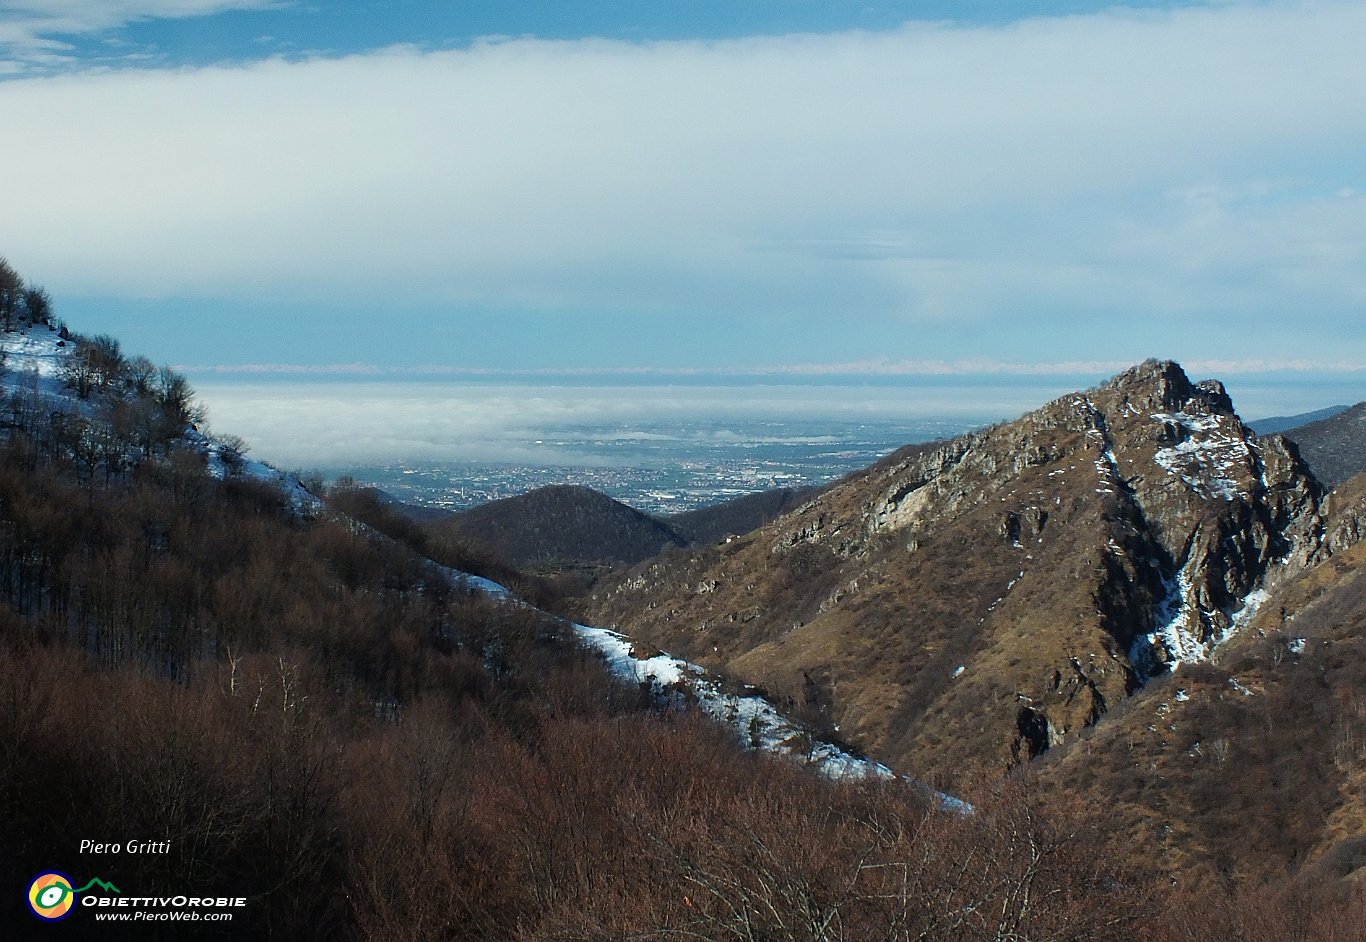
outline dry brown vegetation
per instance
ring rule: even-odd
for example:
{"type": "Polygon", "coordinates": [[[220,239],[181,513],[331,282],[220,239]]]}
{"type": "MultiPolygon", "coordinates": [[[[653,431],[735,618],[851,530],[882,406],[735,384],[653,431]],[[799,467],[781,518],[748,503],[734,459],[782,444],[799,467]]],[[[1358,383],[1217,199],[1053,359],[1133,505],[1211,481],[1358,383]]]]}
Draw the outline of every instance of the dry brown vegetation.
{"type": "Polygon", "coordinates": [[[1363,871],[1362,835],[1366,832],[1366,613],[1366,544],[1357,544],[1278,589],[1241,637],[1229,643],[1209,665],[1185,665],[1174,675],[1155,681],[1141,697],[1113,712],[1073,749],[1045,761],[1037,771],[1049,787],[1107,797],[1102,816],[1132,836],[1157,864],[1190,881],[1233,887],[1290,877],[1329,885],[1346,876],[1359,881],[1363,871]]]}

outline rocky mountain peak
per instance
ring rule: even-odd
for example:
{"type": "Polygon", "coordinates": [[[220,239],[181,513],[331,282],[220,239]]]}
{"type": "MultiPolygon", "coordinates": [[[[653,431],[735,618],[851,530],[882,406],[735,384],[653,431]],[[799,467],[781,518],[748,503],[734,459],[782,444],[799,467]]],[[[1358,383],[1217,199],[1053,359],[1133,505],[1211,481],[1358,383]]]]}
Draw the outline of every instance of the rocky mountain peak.
{"type": "Polygon", "coordinates": [[[1117,375],[1093,390],[1093,398],[1117,396],[1139,408],[1158,410],[1174,410],[1199,397],[1201,391],[1190,379],[1178,363],[1170,360],[1149,359],[1117,375]]]}
{"type": "Polygon", "coordinates": [[[1215,378],[1194,382],[1176,361],[1150,359],[1117,375],[1089,392],[1089,396],[1094,402],[1132,413],[1136,411],[1150,413],[1179,412],[1236,417],[1234,406],[1223,384],[1215,378]]]}
{"type": "Polygon", "coordinates": [[[1032,755],[1067,742],[1153,676],[1205,658],[1249,621],[1272,581],[1322,555],[1322,490],[1290,445],[1278,437],[1259,439],[1240,421],[1224,388],[1216,381],[1193,382],[1174,361],[1149,360],[1090,390],[1061,397],[1020,418],[949,441],[906,447],[739,541],[644,566],[598,595],[593,616],[626,632],[825,710],[860,744],[895,762],[912,760],[925,774],[1000,749],[1032,755]],[[953,736],[935,732],[952,716],[953,736]]]}

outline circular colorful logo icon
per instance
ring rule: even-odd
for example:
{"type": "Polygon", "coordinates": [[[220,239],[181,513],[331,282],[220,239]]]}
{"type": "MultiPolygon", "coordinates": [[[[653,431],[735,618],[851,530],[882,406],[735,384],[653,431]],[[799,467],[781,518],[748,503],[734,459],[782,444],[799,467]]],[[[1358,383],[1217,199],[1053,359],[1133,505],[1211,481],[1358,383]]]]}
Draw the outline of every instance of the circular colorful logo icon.
{"type": "Polygon", "coordinates": [[[69,915],[75,903],[75,894],[72,880],[64,874],[57,872],[46,872],[36,877],[31,883],[27,895],[29,907],[39,918],[49,921],[57,921],[69,915]]]}

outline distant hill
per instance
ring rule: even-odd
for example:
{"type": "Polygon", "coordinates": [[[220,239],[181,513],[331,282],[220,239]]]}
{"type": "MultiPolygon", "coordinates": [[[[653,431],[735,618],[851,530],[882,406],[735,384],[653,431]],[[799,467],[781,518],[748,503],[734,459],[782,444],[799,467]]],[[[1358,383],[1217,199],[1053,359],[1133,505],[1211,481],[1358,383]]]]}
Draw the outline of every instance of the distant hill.
{"type": "Polygon", "coordinates": [[[1288,429],[1282,433],[1298,446],[1302,457],[1319,480],[1329,486],[1336,486],[1359,472],[1366,471],[1366,402],[1361,402],[1329,417],[1288,429]]]}
{"type": "Polygon", "coordinates": [[[1267,435],[1281,433],[1306,424],[1329,418],[1347,410],[1351,406],[1339,404],[1300,414],[1284,416],[1277,416],[1251,421],[1246,423],[1257,435],[1267,435]]]}
{"type": "Polygon", "coordinates": [[[668,546],[684,546],[689,541],[665,523],[585,486],[556,485],[536,489],[518,496],[493,501],[470,510],[459,512],[435,524],[519,567],[554,564],[581,564],[586,563],[633,564],[653,556],[668,546]]]}
{"type": "Polygon", "coordinates": [[[404,504],[385,494],[381,498],[387,505],[433,531],[450,534],[514,567],[553,565],[587,567],[632,565],[654,556],[669,546],[708,545],[732,535],[743,535],[769,523],[821,493],[821,488],[779,488],[741,496],[727,501],[665,517],[654,517],[590,488],[577,485],[558,485],[541,488],[464,511],[453,512],[404,504]]]}
{"type": "Polygon", "coordinates": [[[724,502],[672,515],[666,518],[669,525],[678,533],[694,543],[713,543],[732,535],[742,535],[763,526],[819,494],[822,489],[815,487],[801,488],[779,488],[741,496],[724,502]]]}

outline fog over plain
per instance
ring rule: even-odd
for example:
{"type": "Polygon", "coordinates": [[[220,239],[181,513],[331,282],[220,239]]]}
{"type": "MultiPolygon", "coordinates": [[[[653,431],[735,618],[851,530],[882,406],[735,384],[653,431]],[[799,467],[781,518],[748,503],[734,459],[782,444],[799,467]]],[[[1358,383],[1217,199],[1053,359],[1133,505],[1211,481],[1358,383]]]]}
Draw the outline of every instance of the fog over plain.
{"type": "MultiPolygon", "coordinates": [[[[287,468],[335,468],[395,461],[469,461],[517,464],[572,463],[594,465],[609,460],[590,441],[606,439],[648,441],[653,437],[726,434],[727,422],[741,428],[757,421],[779,422],[817,435],[823,422],[869,423],[881,430],[905,428],[904,441],[920,440],[1016,416],[1058,395],[1093,384],[1095,377],[1073,376],[1005,382],[976,377],[884,385],[633,385],[386,382],[206,382],[199,385],[212,428],[245,436],[255,456],[287,468]],[[562,446],[551,451],[536,444],[541,439],[583,440],[582,447],[562,446]]],[[[1244,419],[1307,410],[1362,394],[1356,381],[1282,385],[1250,378],[1229,382],[1230,392],[1244,419]]],[[[750,441],[757,435],[750,426],[744,433],[750,441]]]]}

